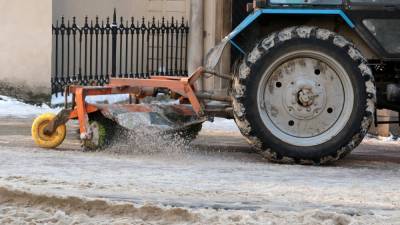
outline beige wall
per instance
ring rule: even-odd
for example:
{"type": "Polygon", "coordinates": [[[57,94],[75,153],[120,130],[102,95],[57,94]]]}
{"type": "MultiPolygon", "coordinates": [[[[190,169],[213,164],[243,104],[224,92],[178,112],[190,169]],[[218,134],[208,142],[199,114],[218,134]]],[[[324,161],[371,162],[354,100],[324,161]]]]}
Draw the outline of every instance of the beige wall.
{"type": "Polygon", "coordinates": [[[76,16],[80,24],[84,16],[91,18],[98,16],[101,18],[111,17],[113,13],[113,9],[116,8],[117,10],[118,17],[122,16],[125,18],[129,18],[133,16],[136,18],[147,17],[145,18],[157,17],[161,17],[163,16],[169,18],[173,16],[176,17],[183,17],[188,18],[189,14],[190,0],[53,0],[53,23],[62,16],[69,18],[76,16]]]}
{"type": "Polygon", "coordinates": [[[35,88],[35,91],[44,92],[49,92],[50,83],[51,59],[51,32],[52,4],[51,0],[0,0],[0,19],[2,27],[2,33],[0,36],[0,82],[5,81],[20,86],[22,85],[35,88]]]}
{"type": "MultiPolygon", "coordinates": [[[[103,18],[112,15],[113,7],[117,8],[118,16],[131,17],[131,16],[140,17],[144,16],[148,18],[153,16],[158,17],[189,17],[190,0],[11,0],[0,0],[0,19],[2,22],[2,34],[0,38],[0,82],[5,81],[13,85],[28,87],[35,92],[50,93],[50,85],[52,61],[51,56],[52,47],[51,24],[58,18],[63,15],[67,17],[77,16],[79,19],[87,15],[92,18],[98,15],[103,18]]],[[[211,12],[215,16],[216,10],[211,12]]],[[[207,0],[212,3],[215,0],[207,0]]],[[[215,8],[211,4],[210,8],[215,8]]],[[[214,21],[208,21],[212,24],[214,21]]]]}

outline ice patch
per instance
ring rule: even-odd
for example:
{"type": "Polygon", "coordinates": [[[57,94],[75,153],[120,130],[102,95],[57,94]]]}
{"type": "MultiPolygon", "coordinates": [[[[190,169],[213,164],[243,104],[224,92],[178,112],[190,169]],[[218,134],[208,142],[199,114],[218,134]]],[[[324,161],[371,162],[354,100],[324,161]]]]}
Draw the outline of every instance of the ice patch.
{"type": "Polygon", "coordinates": [[[342,48],[345,46],[350,44],[344,37],[340,36],[335,36],[334,41],[333,39],[334,44],[342,48]]]}
{"type": "Polygon", "coordinates": [[[315,28],[313,27],[301,27],[297,28],[297,34],[300,36],[298,37],[305,38],[309,38],[312,30],[315,28]]]}
{"type": "Polygon", "coordinates": [[[282,42],[286,41],[292,38],[292,33],[295,28],[294,27],[290,27],[288,28],[287,28],[281,31],[278,35],[279,40],[282,42]]]}
{"type": "Polygon", "coordinates": [[[268,50],[275,45],[275,41],[274,40],[276,36],[275,32],[274,34],[270,35],[270,36],[263,40],[262,45],[265,50],[268,50]]]}
{"type": "Polygon", "coordinates": [[[318,29],[317,32],[317,38],[322,40],[326,40],[330,38],[329,37],[333,34],[331,31],[324,29],[318,29]]]}
{"type": "Polygon", "coordinates": [[[243,62],[239,69],[239,77],[242,79],[246,79],[249,75],[251,71],[249,67],[244,63],[243,62]]]}
{"type": "Polygon", "coordinates": [[[254,64],[258,59],[259,61],[260,56],[261,58],[262,52],[260,51],[259,50],[257,46],[256,49],[255,47],[251,53],[250,53],[248,57],[248,61],[254,64]]]}

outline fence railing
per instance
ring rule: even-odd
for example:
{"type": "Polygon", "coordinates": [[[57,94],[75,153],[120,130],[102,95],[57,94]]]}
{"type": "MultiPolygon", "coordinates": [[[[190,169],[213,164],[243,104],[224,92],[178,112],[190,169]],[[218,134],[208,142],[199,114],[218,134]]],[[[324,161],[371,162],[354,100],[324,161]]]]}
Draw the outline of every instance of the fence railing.
{"type": "Polygon", "coordinates": [[[52,27],[53,39],[52,93],[62,93],[65,86],[70,84],[93,85],[103,85],[109,82],[110,77],[139,78],[145,78],[152,75],[188,76],[187,65],[188,40],[189,26],[184,19],[178,21],[173,18],[168,21],[164,18],[160,20],[152,19],[148,22],[143,18],[139,20],[132,18],[127,22],[121,17],[118,22],[115,10],[112,21],[108,18],[104,21],[100,21],[98,17],[90,21],[86,16],[84,26],[78,26],[75,17],[67,21],[63,17],[52,27]]]}

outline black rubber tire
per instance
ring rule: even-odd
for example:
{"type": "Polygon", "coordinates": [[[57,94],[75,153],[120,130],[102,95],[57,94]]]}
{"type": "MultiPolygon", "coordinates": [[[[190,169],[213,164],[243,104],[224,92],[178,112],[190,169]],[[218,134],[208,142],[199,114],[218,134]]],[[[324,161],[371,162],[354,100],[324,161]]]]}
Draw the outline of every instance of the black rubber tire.
{"type": "Polygon", "coordinates": [[[314,164],[318,165],[334,161],[344,157],[360,144],[372,124],[376,101],[376,90],[373,75],[365,59],[355,46],[343,37],[329,30],[312,27],[301,26],[288,28],[270,35],[257,44],[253,50],[244,58],[235,76],[233,84],[233,100],[235,120],[241,132],[260,154],[272,161],[282,163],[314,164]],[[346,70],[353,86],[355,99],[352,113],[347,123],[337,136],[319,145],[302,147],[286,143],[274,136],[262,121],[257,103],[257,93],[263,73],[274,61],[284,54],[301,49],[308,49],[316,51],[321,51],[338,61],[346,70]]]}

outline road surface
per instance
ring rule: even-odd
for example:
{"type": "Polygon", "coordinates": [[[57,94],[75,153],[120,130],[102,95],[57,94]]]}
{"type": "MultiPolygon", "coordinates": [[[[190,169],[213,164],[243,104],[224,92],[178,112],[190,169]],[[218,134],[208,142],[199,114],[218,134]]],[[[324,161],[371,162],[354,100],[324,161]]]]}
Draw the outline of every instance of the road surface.
{"type": "Polygon", "coordinates": [[[101,152],[81,152],[74,131],[76,127],[71,123],[67,141],[58,150],[42,150],[34,146],[29,135],[30,119],[20,119],[2,118],[0,124],[0,224],[204,224],[400,224],[400,144],[393,141],[380,141],[370,137],[349,157],[332,165],[321,167],[271,164],[254,153],[235,129],[208,125],[192,145],[187,146],[179,140],[167,141],[150,134],[138,134],[120,138],[128,141],[101,152]]]}

